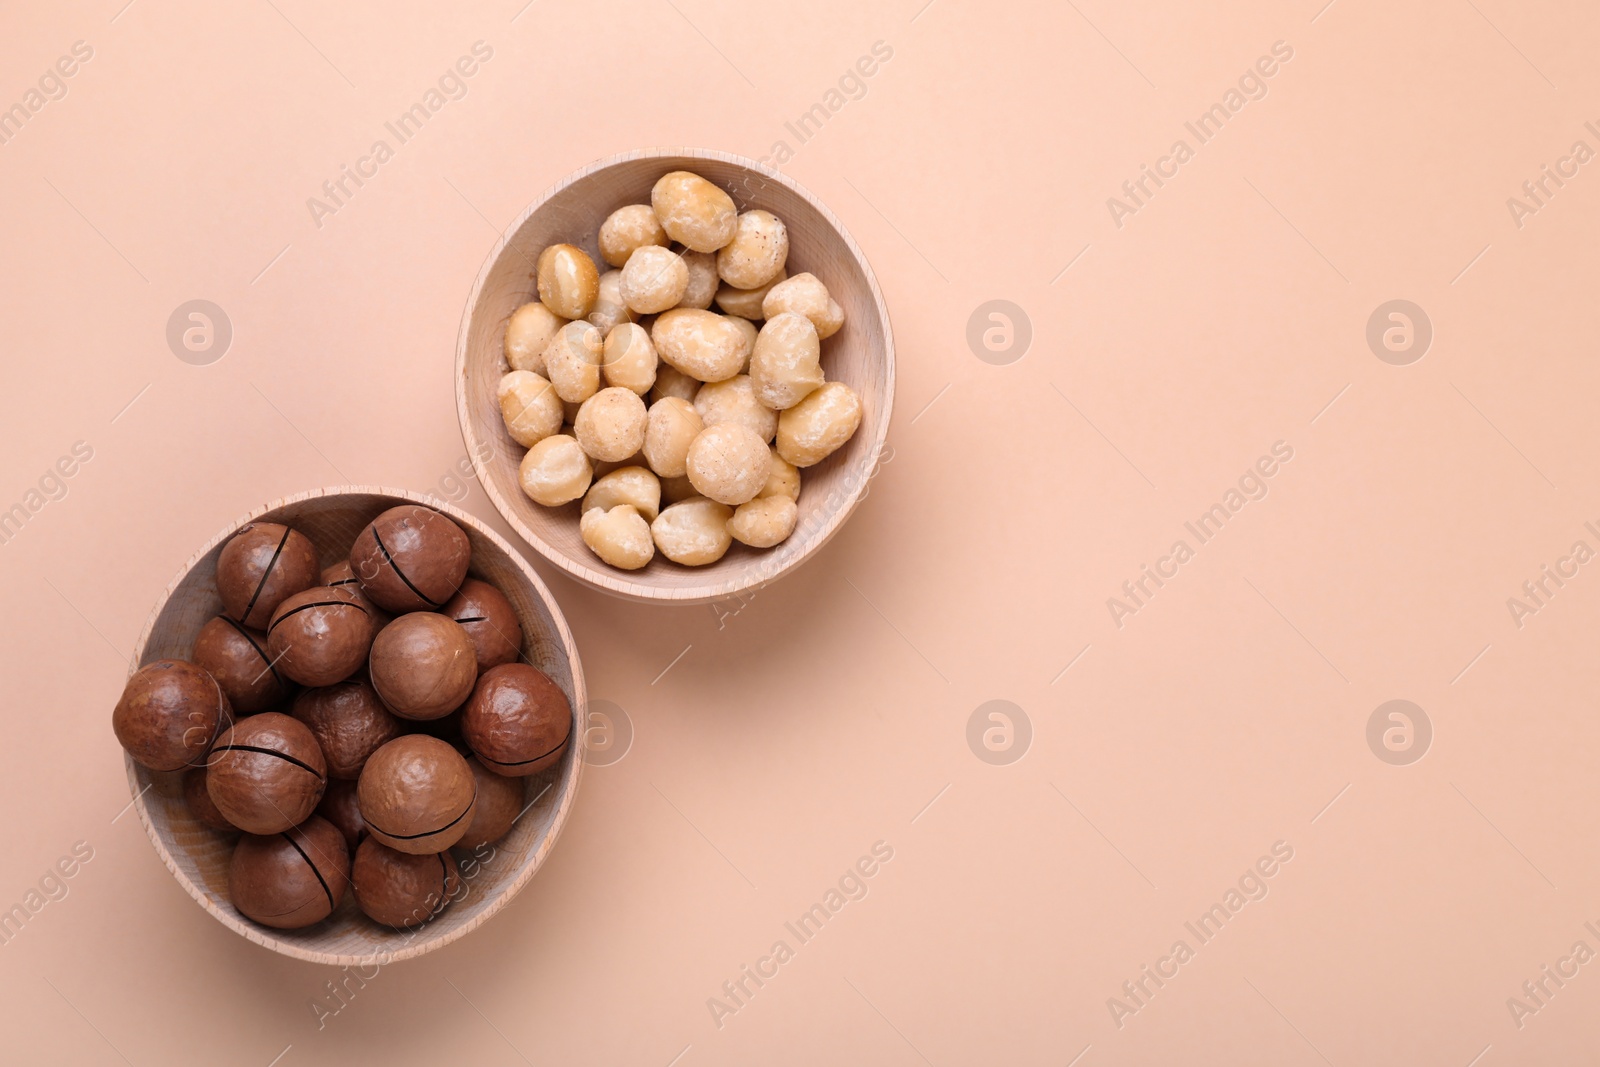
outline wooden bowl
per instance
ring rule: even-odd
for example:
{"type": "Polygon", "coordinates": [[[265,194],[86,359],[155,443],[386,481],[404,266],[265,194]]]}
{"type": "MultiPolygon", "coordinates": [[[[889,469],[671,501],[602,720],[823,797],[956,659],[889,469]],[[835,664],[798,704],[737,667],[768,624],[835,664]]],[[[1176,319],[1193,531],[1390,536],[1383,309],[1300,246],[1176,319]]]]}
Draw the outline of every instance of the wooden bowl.
{"type": "MultiPolygon", "coordinates": [[[[334,914],[321,923],[300,931],[275,930],[246,919],[230,902],[227,891],[229,864],[237,834],[221,834],[195,821],[182,798],[182,772],[153,772],[125,757],[135,808],[164,864],[190,895],[223,924],[253,942],[292,957],[334,966],[373,965],[422,955],[464,936],[506,905],[530,879],[547,856],[570,811],[582,767],[575,722],[572,743],[558,765],[524,780],[528,808],[486,863],[462,871],[467,891],[431,922],[405,932],[384,928],[362,916],[349,891],[334,914]]],[[[431,497],[395,489],[353,486],[310,491],[269,504],[231,524],[188,562],[163,595],[139,639],[130,669],[163,658],[189,659],[198,630],[222,609],[215,583],[216,562],[224,543],[246,522],[259,519],[288,524],[311,539],[324,567],[346,557],[358,532],[383,510],[405,503],[423,504],[450,516],[466,533],[472,546],[471,574],[495,585],[511,601],[524,631],[523,658],[550,676],[566,694],[576,714],[586,706],[586,688],[572,635],[547,588],[522,556],[478,520],[431,497]]]]}
{"type": "Polygon", "coordinates": [[[597,588],[629,598],[698,604],[750,590],[776,579],[815,554],[841,526],[863,496],[881,455],[889,425],[894,391],[894,349],[889,318],[880,289],[860,248],[826,207],[791,179],[750,159],[721,152],[678,148],[637,151],[601,160],[564,179],[525,210],[495,246],[475,282],[463,316],[456,358],[457,409],[467,450],[488,495],[516,532],[553,564],[597,588]],[[658,554],[641,570],[625,571],[605,565],[580,539],[578,502],[552,509],[533,503],[520,489],[517,470],[525,451],[506,432],[496,398],[496,385],[507,369],[502,347],[507,320],[516,307],[537,298],[533,265],[542,248],[561,241],[582,247],[604,271],[597,243],[599,226],[612,211],[624,205],[650,202],[650,189],[663,174],[680,169],[696,172],[728,191],[740,211],[759,206],[784,220],[790,239],[788,273],[813,272],[847,313],[845,327],[822,344],[822,364],[828,379],[848,383],[862,400],[863,419],[853,439],[822,463],[803,470],[798,525],[789,539],[772,549],[755,549],[736,543],[717,564],[683,567],[658,554]]]}

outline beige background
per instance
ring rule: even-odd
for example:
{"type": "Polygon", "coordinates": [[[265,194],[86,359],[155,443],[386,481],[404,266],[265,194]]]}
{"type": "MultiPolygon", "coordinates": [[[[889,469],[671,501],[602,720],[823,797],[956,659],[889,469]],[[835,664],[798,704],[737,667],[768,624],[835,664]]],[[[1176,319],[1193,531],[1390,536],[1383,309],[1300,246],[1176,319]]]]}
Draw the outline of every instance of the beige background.
{"type": "Polygon", "coordinates": [[[95,855],[0,953],[5,1059],[21,1063],[315,1063],[890,1064],[1569,1064],[1600,1053],[1600,962],[1590,962],[1519,1028],[1506,1002],[1600,926],[1595,633],[1600,587],[1592,562],[1518,628],[1505,602],[1600,523],[1592,347],[1600,180],[1587,165],[1519,228],[1505,202],[1600,121],[1600,11],[1572,1],[993,3],[750,5],[715,0],[402,6],[111,1],[9,7],[0,36],[0,104],[16,103],[80,39],[94,54],[0,151],[7,256],[0,508],[18,502],[77,440],[94,455],[0,552],[7,714],[0,792],[8,817],[0,905],[18,903],[78,840],[95,855]],[[782,168],[826,200],[866,249],[890,302],[901,357],[891,458],[848,527],[800,575],[721,610],[649,608],[602,597],[542,567],[578,636],[593,695],[626,709],[636,736],[625,759],[587,773],[576,812],[545,871],[487,929],[437,954],[382,971],[320,1028],[310,1002],[337,973],[268,955],[207,918],[166,875],[134,818],[108,716],[151,603],[192,550],[249,508],[295,490],[350,481],[434,489],[489,517],[483,491],[447,480],[464,457],[450,391],[451,356],[465,292],[499,229],[542,189],[593,158],[638,146],[685,144],[767,156],[782,139],[794,153],[782,168]],[[1120,630],[1105,604],[1280,439],[1295,457],[1120,630]],[[1105,203],[1280,40],[1294,50],[1266,87],[1119,229],[1105,203]],[[1252,902],[1119,1029],[1107,1004],[1251,866],[1281,840],[1295,852],[1252,902]],[[316,227],[305,204],[480,39],[494,56],[347,204],[316,227]],[[720,1029],[706,1005],[879,840],[894,859],[720,1029]],[[200,367],[175,359],[163,336],[172,309],[198,297],[224,307],[235,335],[222,360],[200,367]],[[1367,348],[1367,318],[1393,298],[1425,308],[1435,339],[1420,362],[1394,367],[1367,348]],[[1393,767],[1367,747],[1367,718],[1390,698],[1420,704],[1435,732],[1421,761],[1393,767]],[[1022,359],[997,367],[968,349],[967,319],[990,298],[1024,308],[1034,337],[1022,359]],[[967,720],[987,700],[1013,701],[1033,727],[1024,759],[995,767],[968,749],[967,720]],[[881,39],[894,54],[807,144],[785,129],[881,39]]]}

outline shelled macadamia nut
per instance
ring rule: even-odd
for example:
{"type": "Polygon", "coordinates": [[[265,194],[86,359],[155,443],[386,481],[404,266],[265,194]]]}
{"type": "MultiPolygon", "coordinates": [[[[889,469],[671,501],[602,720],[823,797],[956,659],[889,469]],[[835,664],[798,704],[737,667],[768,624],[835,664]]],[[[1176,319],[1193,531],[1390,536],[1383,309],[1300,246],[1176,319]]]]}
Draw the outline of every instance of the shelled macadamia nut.
{"type": "Polygon", "coordinates": [[[789,247],[789,240],[785,224],[776,216],[764,210],[756,209],[738,215],[734,237],[717,254],[717,271],[722,280],[739,289],[756,289],[773,282],[785,265],[789,247]]]}
{"type": "Polygon", "coordinates": [[[573,321],[559,330],[545,351],[546,376],[563,402],[580,403],[594,394],[600,387],[604,336],[598,328],[585,321],[573,321]]]}
{"type": "Polygon", "coordinates": [[[219,738],[207,761],[207,790],[212,801],[229,823],[253,834],[279,833],[302,822],[313,813],[325,790],[328,766],[312,731],[300,721],[282,713],[266,712],[243,719],[219,738]]]}
{"type": "Polygon", "coordinates": [[[522,779],[504,776],[488,771],[476,757],[469,757],[467,761],[474,774],[478,798],[473,819],[466,833],[456,845],[458,849],[473,850],[498,840],[510,831],[525,809],[524,784],[522,779]]]}
{"type": "Polygon", "coordinates": [[[796,501],[784,495],[758,497],[738,506],[728,524],[730,536],[742,543],[757,548],[767,548],[777,545],[792,534],[797,524],[798,510],[796,501]]]}
{"type": "Polygon", "coordinates": [[[376,630],[375,620],[361,597],[349,587],[318,587],[300,592],[282,601],[267,628],[268,650],[278,670],[292,680],[308,686],[328,686],[351,676],[365,664],[376,630]]]}
{"type": "Polygon", "coordinates": [[[356,850],[351,867],[350,879],[353,895],[362,912],[375,922],[398,929],[410,928],[431,920],[461,895],[462,880],[453,858],[446,852],[412,854],[400,851],[369,837],[356,850]]]}
{"type": "Polygon", "coordinates": [[[643,246],[667,246],[668,236],[650,205],[635,204],[622,207],[611,213],[601,225],[598,238],[601,255],[608,265],[619,268],[626,264],[632,253],[643,246]]]}
{"type": "Polygon", "coordinates": [[[664,477],[682,477],[685,473],[687,456],[691,444],[704,428],[703,420],[688,400],[675,396],[669,396],[658,400],[649,408],[646,433],[642,451],[651,469],[658,475],[664,477]]]}
{"type": "Polygon", "coordinates": [[[648,398],[652,405],[669,396],[691,401],[702,383],[668,364],[660,363],[657,368],[655,382],[650,391],[648,398]]]}
{"type": "Polygon", "coordinates": [[[504,664],[482,674],[463,710],[462,729],[464,738],[486,770],[509,777],[528,777],[560,761],[572,739],[573,713],[567,695],[553,680],[532,665],[521,663],[504,664]]]}
{"type": "Polygon", "coordinates": [[[694,402],[695,409],[702,419],[704,426],[708,428],[726,423],[737,423],[748,428],[764,441],[770,442],[776,433],[777,413],[759,402],[755,396],[751,379],[741,374],[724,381],[704,384],[697,392],[694,402]]]}
{"type": "Polygon", "coordinates": [[[651,326],[651,336],[661,360],[701,382],[724,380],[737,374],[743,361],[743,338],[739,329],[721,315],[701,309],[679,308],[663,312],[651,326]]]}
{"type": "Polygon", "coordinates": [[[742,359],[739,374],[747,374],[755,342],[758,336],[758,329],[754,323],[747,319],[733,315],[725,315],[724,320],[734,326],[741,333],[742,359]]]}
{"type": "Polygon", "coordinates": [[[366,597],[379,608],[395,613],[437,609],[452,597],[465,578],[471,555],[471,545],[465,533],[447,515],[420,505],[405,504],[384,511],[358,534],[348,559],[366,597]]]}
{"type": "Polygon", "coordinates": [[[609,565],[626,570],[639,569],[650,562],[655,550],[649,524],[636,508],[628,504],[617,504],[608,510],[600,507],[585,510],[580,520],[580,532],[585,544],[609,565]]]}
{"type": "Polygon", "coordinates": [[[770,453],[766,442],[746,426],[736,423],[724,423],[706,429],[696,437],[689,450],[686,467],[689,480],[703,496],[724,504],[737,505],[755,498],[767,481],[770,470],[770,453]]]}
{"type": "Polygon", "coordinates": [[[776,446],[780,456],[797,467],[809,467],[821,461],[849,440],[859,426],[862,416],[862,405],[851,387],[839,382],[829,382],[813,392],[797,405],[782,412],[779,418],[776,446]]]}
{"type": "Polygon", "coordinates": [[[317,584],[320,572],[315,548],[306,536],[284,525],[268,522],[253,522],[244,526],[224,546],[216,562],[216,584],[225,614],[252,629],[264,629],[278,605],[287,597],[317,584]]]}
{"type": "Polygon", "coordinates": [[[621,295],[621,285],[622,271],[611,269],[600,276],[595,304],[586,320],[606,334],[622,323],[632,321],[636,314],[628,308],[621,295]]]}
{"type": "Polygon", "coordinates": [[[717,562],[726,552],[733,541],[726,526],[734,510],[724,504],[701,497],[692,497],[665,507],[650,527],[656,547],[670,560],[687,566],[699,566],[717,562]]]}
{"type": "Polygon", "coordinates": [[[539,301],[535,300],[520,307],[513,313],[508,321],[504,345],[505,358],[510,369],[544,373],[544,352],[558,330],[568,321],[557,315],[539,301]]]}
{"type": "Polygon", "coordinates": [[[801,491],[801,479],[798,468],[784,459],[774,447],[771,452],[771,467],[768,480],[758,496],[765,497],[782,495],[797,501],[801,491]]]}
{"type": "Polygon", "coordinates": [[[720,283],[716,265],[718,257],[711,253],[703,253],[685,249],[680,255],[688,271],[688,284],[677,306],[689,308],[707,309],[711,306],[720,283]]]}
{"type": "Polygon", "coordinates": [[[656,382],[659,364],[659,359],[648,333],[642,326],[630,321],[618,324],[607,334],[603,351],[602,376],[607,385],[624,387],[641,396],[649,392],[656,382]]]}
{"type": "Polygon", "coordinates": [[[581,510],[586,513],[595,507],[607,511],[620,504],[632,505],[647,521],[653,520],[660,511],[660,482],[656,475],[646,468],[638,466],[627,466],[612,471],[595,481],[583,500],[581,510]]]}
{"type": "Polygon", "coordinates": [[[591,258],[579,248],[569,244],[556,244],[546,248],[539,256],[536,265],[537,287],[541,301],[554,313],[570,320],[582,319],[590,313],[597,297],[599,274],[591,258]]]}
{"type": "Polygon", "coordinates": [[[594,459],[615,462],[624,460],[638,453],[644,442],[647,424],[647,412],[644,402],[634,391],[618,386],[612,386],[601,390],[583,404],[574,421],[574,435],[586,454],[594,459]]]}
{"type": "Polygon", "coordinates": [[[120,744],[136,762],[154,771],[173,771],[201,761],[219,735],[233,725],[233,711],[219,683],[202,668],[190,662],[178,660],[156,660],[141,667],[128,680],[113,713],[113,730],[120,744]]]}
{"type": "Polygon", "coordinates": [[[544,439],[530,449],[521,462],[519,469],[519,482],[526,495],[537,503],[552,507],[580,498],[591,483],[592,471],[589,459],[575,437],[559,434],[544,439]]]}
{"type": "Polygon", "coordinates": [[[549,381],[537,373],[527,370],[513,370],[502,377],[496,390],[502,416],[509,434],[520,445],[528,448],[561,429],[563,415],[562,401],[549,381]]]}
{"type": "MultiPolygon", "coordinates": [[[[358,780],[359,807],[372,837],[393,848],[412,854],[430,854],[445,850],[462,837],[471,821],[476,800],[475,778],[463,755],[446,741],[424,734],[406,734],[385,744],[369,757],[358,780]]],[[[506,670],[513,663],[493,669],[506,670]]]]}
{"type": "Polygon", "coordinates": [[[768,407],[780,411],[795,406],[808,394],[822,385],[825,379],[820,366],[820,346],[816,330],[808,319],[796,313],[784,312],[767,321],[759,332],[750,361],[750,374],[757,399],[768,407]]]}
{"type": "Polygon", "coordinates": [[[292,685],[272,661],[265,632],[251,630],[224,616],[218,616],[206,623],[197,635],[192,654],[192,661],[212,676],[226,695],[236,713],[248,715],[267,710],[282,702],[290,693],[292,685]]]}
{"type": "Polygon", "coordinates": [[[734,238],[737,224],[737,209],[727,193],[702,177],[687,171],[674,171],[665,175],[656,182],[652,190],[651,205],[666,234],[674,240],[697,252],[715,252],[734,238]]]}
{"type": "Polygon", "coordinates": [[[469,577],[442,611],[443,615],[455,621],[465,629],[472,642],[479,671],[519,658],[523,640],[521,625],[515,610],[506,596],[488,582],[469,577]]]}
{"type": "Polygon", "coordinates": [[[770,289],[787,277],[786,270],[780,269],[776,277],[766,284],[753,289],[741,289],[725,284],[720,286],[714,298],[716,304],[724,313],[752,320],[764,319],[763,302],[770,289]]]}
{"type": "Polygon", "coordinates": [[[640,248],[631,256],[621,271],[620,293],[627,307],[638,314],[651,314],[667,310],[678,304],[688,286],[689,274],[687,266],[679,256],[667,249],[652,245],[640,248]]]}
{"type": "Polygon", "coordinates": [[[228,899],[243,915],[263,925],[279,929],[300,929],[322,921],[338,907],[349,884],[350,861],[341,832],[323,818],[313,817],[301,825],[282,833],[266,835],[245,834],[239,841],[231,858],[228,882],[228,899]]]}
{"type": "Polygon", "coordinates": [[[470,693],[478,674],[475,647],[465,628],[446,616],[432,612],[414,612],[399,617],[379,632],[372,644],[369,668],[370,682],[385,706],[395,715],[408,720],[432,720],[444,717],[462,705],[470,693]]]}
{"type": "Polygon", "coordinates": [[[824,284],[811,273],[805,272],[788,278],[772,286],[762,302],[763,315],[769,320],[784,312],[793,312],[803,315],[811,321],[820,339],[826,339],[837,333],[844,323],[844,310],[832,297],[824,284]]]}

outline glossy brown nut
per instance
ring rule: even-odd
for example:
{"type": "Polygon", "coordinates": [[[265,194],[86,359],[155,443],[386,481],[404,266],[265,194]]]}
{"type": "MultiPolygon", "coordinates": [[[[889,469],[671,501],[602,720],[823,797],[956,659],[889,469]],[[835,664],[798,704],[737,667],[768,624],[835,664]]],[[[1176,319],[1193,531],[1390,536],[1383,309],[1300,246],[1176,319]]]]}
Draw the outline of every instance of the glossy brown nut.
{"type": "Polygon", "coordinates": [[[324,586],[347,589],[355,594],[374,619],[376,629],[380,629],[390,621],[391,617],[368,598],[347,557],[323,569],[319,584],[324,586]]]}
{"type": "Polygon", "coordinates": [[[460,839],[472,821],[476,797],[475,781],[464,757],[445,741],[423,734],[408,734],[387,743],[368,760],[358,783],[360,810],[371,835],[391,847],[414,855],[444,851],[460,839]]]}
{"type": "Polygon", "coordinates": [[[284,525],[267,522],[252,522],[243,527],[221,550],[216,564],[216,583],[225,614],[251,628],[263,629],[277,607],[285,598],[317,584],[319,574],[316,550],[308,538],[284,525]]]}
{"type": "Polygon", "coordinates": [[[192,656],[193,662],[211,674],[225,694],[237,715],[250,715],[272,708],[286,699],[291,689],[291,684],[272,662],[266,633],[247,628],[226,616],[218,616],[205,624],[197,635],[192,656]]]}
{"type": "Polygon", "coordinates": [[[299,824],[313,812],[321,798],[326,784],[326,764],[313,735],[301,722],[283,713],[266,712],[242,720],[219,739],[208,762],[207,787],[212,801],[230,823],[252,834],[273,834],[299,824]]]}
{"type": "Polygon", "coordinates": [[[330,915],[342,899],[349,884],[350,860],[340,831],[324,819],[313,817],[297,828],[268,836],[242,835],[233,855],[229,873],[229,897],[236,908],[247,917],[266,926],[282,929],[297,929],[313,925],[330,915]]]}
{"type": "Polygon", "coordinates": [[[291,714],[309,728],[325,758],[329,778],[355,781],[369,756],[387,742],[401,735],[404,726],[385,707],[368,680],[358,677],[330,686],[305,689],[295,698],[291,714]]]}
{"type": "Polygon", "coordinates": [[[471,824],[455,847],[474,850],[498,840],[508,833],[522,812],[526,803],[524,784],[521,778],[507,777],[487,770],[477,758],[469,758],[467,762],[473,771],[477,785],[477,805],[471,824]]]}
{"type": "Polygon", "coordinates": [[[463,735],[473,752],[487,768],[501,775],[517,777],[535,774],[559,760],[571,737],[572,713],[566,694],[544,673],[525,663],[504,664],[481,675],[463,713],[463,735]]]}
{"type": "Polygon", "coordinates": [[[293,680],[309,686],[328,686],[350,677],[365,663],[376,631],[372,616],[356,594],[347,587],[318,586],[284,599],[267,627],[268,650],[280,672],[293,680]]]}
{"type": "Polygon", "coordinates": [[[314,814],[326,820],[336,827],[343,836],[347,846],[352,853],[367,835],[367,829],[360,813],[356,782],[347,780],[331,780],[314,814]]]}
{"type": "Polygon", "coordinates": [[[119,742],[135,761],[152,770],[173,771],[201,761],[219,735],[232,724],[231,705],[218,683],[204,669],[183,660],[158,660],[142,667],[130,677],[113,712],[113,730],[119,742]]]}
{"type": "Polygon", "coordinates": [[[357,849],[351,875],[354,897],[362,911],[376,922],[396,928],[415,926],[434,918],[460,894],[463,883],[453,858],[446,853],[415,854],[398,851],[368,837],[357,849]]]}
{"type": "Polygon", "coordinates": [[[371,682],[388,709],[404,719],[421,720],[440,718],[459,708],[470,694],[477,675],[476,656],[472,641],[465,628],[444,615],[428,612],[417,612],[401,616],[380,632],[372,645],[370,663],[371,682]]]}
{"type": "Polygon", "coordinates": [[[395,613],[440,609],[452,597],[465,578],[472,550],[464,532],[444,514],[419,505],[402,505],[383,512],[358,534],[350,553],[350,563],[365,593],[380,608],[395,613]]]}
{"type": "Polygon", "coordinates": [[[454,620],[466,630],[474,647],[479,672],[519,658],[522,644],[522,632],[518,618],[510,602],[498,589],[486,582],[469,577],[442,611],[443,615],[454,620]]]}
{"type": "Polygon", "coordinates": [[[201,824],[218,831],[232,831],[237,829],[226,818],[211,800],[207,788],[207,769],[203,767],[194,767],[184,772],[183,783],[183,794],[185,802],[191,813],[201,824]]]}

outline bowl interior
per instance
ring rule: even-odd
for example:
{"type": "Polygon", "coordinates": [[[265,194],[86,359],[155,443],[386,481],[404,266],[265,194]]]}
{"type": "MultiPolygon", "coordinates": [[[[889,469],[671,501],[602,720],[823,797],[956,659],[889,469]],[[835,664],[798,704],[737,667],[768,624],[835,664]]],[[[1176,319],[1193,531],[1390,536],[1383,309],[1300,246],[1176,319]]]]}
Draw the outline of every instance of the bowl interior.
{"type": "MultiPolygon", "coordinates": [[[[581,762],[572,743],[559,764],[524,780],[527,808],[509,834],[473,862],[461,855],[465,892],[436,919],[411,931],[394,931],[365,919],[348,891],[337,911],[325,921],[302,931],[276,931],[247,920],[227,899],[228,865],[238,835],[215,832],[195,821],[182,798],[182,772],[154,772],[126,760],[140,815],[167,866],[192,895],[217,918],[251,940],[290,955],[336,965],[379,962],[419,955],[463,935],[505,904],[542,862],[563,822],[576,789],[581,762]]],[[[420,495],[392,492],[320,491],[249,516],[292,526],[313,541],[323,567],[345,558],[358,532],[380,512],[402,503],[422,503],[449,514],[467,534],[472,546],[471,574],[496,586],[512,603],[524,631],[523,657],[562,687],[574,709],[582,709],[586,693],[569,632],[538,578],[521,558],[469,516],[420,495]]],[[[151,622],[136,658],[140,665],[162,658],[189,659],[198,630],[222,609],[215,582],[216,561],[233,528],[201,553],[172,587],[151,622]]]]}
{"type": "Polygon", "coordinates": [[[830,212],[790,180],[749,160],[718,153],[645,152],[598,163],[570,178],[531,209],[490,257],[467,310],[458,355],[458,397],[464,437],[489,495],[514,528],[554,564],[604,589],[630,597],[697,602],[730,595],[768,582],[819,549],[859,500],[881,452],[892,405],[893,350],[886,310],[863,255],[830,212]],[[827,377],[851,385],[864,405],[862,423],[852,440],[820,464],[803,470],[797,531],[779,547],[757,550],[737,543],[715,564],[693,568],[676,565],[658,554],[644,569],[628,572],[608,567],[589,550],[580,537],[578,501],[553,510],[531,502],[519,488],[518,467],[525,450],[506,433],[496,398],[496,385],[507,369],[502,346],[507,320],[516,307],[537,298],[533,266],[542,248],[563,241],[585,249],[602,271],[608,269],[598,252],[598,227],[613,210],[629,204],[650,202],[651,187],[664,173],[679,169],[695,171],[727,191],[740,211],[757,207],[773,212],[786,223],[790,242],[788,273],[812,272],[846,311],[845,327],[822,344],[822,365],[827,377]]]}

